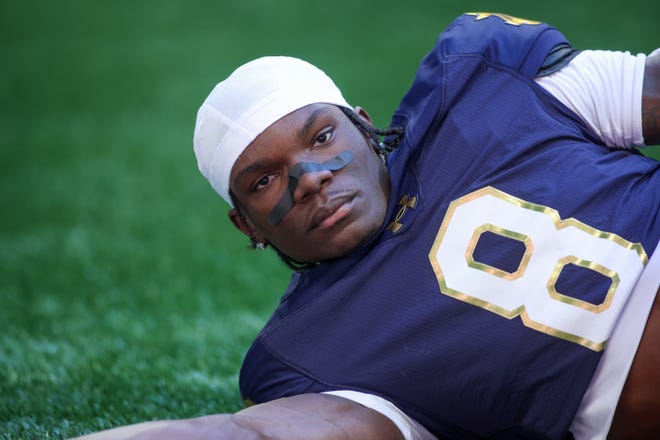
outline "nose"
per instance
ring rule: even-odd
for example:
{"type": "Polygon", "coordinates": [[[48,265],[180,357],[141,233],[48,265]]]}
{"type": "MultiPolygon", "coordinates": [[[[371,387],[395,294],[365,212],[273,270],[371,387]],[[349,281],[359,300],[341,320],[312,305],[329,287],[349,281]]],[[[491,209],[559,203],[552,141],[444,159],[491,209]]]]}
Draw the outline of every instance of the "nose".
{"type": "Polygon", "coordinates": [[[313,194],[320,193],[324,186],[328,184],[333,178],[333,172],[342,169],[353,160],[353,154],[348,149],[335,157],[323,163],[313,162],[300,162],[293,165],[289,171],[288,185],[286,190],[271,212],[268,217],[268,222],[273,225],[277,225],[286,215],[295,203],[303,203],[313,194]]]}
{"type": "Polygon", "coordinates": [[[323,187],[330,183],[334,175],[332,171],[328,170],[318,170],[304,173],[299,178],[299,180],[293,195],[294,201],[296,203],[305,203],[309,198],[315,194],[320,193],[323,187]]]}

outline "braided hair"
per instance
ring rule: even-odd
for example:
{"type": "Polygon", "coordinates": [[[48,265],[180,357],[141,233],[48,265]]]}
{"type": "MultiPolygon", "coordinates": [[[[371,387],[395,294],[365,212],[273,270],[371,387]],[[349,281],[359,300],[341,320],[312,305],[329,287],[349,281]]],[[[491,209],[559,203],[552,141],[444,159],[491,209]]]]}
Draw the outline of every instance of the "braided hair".
{"type": "Polygon", "coordinates": [[[380,129],[370,124],[359,116],[351,109],[344,107],[339,107],[340,109],[353,124],[365,133],[379,145],[385,155],[395,150],[399,145],[404,135],[404,128],[397,126],[391,126],[386,129],[380,129]],[[379,141],[380,137],[385,137],[384,142],[379,141]]]}
{"type": "MultiPolygon", "coordinates": [[[[379,149],[375,151],[381,155],[385,156],[396,149],[402,140],[404,133],[404,128],[397,126],[392,126],[386,129],[380,129],[370,124],[359,116],[351,109],[343,107],[339,107],[340,109],[353,124],[367,135],[371,139],[375,141],[379,149]],[[385,137],[384,142],[379,141],[381,137],[385,137]]],[[[313,261],[313,263],[300,261],[289,256],[276,247],[271,244],[266,244],[273,248],[287,267],[296,272],[301,272],[315,267],[318,263],[313,261]]],[[[242,211],[242,209],[236,197],[230,189],[229,195],[240,219],[248,227],[248,234],[250,241],[250,248],[257,249],[259,244],[242,211]]]]}

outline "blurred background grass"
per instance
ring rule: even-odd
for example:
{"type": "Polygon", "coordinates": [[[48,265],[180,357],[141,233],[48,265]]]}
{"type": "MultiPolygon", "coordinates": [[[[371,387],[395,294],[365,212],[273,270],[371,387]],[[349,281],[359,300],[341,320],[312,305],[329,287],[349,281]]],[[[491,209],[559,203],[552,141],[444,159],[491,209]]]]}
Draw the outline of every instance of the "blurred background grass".
{"type": "Polygon", "coordinates": [[[385,126],[401,95],[406,91],[420,59],[452,18],[464,11],[496,11],[555,24],[577,47],[651,52],[659,43],[660,2],[650,0],[561,2],[337,0],[331,3],[298,0],[152,1],[1,1],[0,8],[0,209],[0,430],[2,438],[62,438],[113,426],[156,418],[181,418],[241,408],[236,378],[242,356],[288,283],[288,272],[271,253],[248,252],[246,239],[233,230],[226,218],[226,206],[197,172],[191,142],[195,111],[212,87],[238,65],[259,55],[284,54],[305,58],[326,70],[342,87],[349,102],[365,106],[379,126],[385,126]]]}

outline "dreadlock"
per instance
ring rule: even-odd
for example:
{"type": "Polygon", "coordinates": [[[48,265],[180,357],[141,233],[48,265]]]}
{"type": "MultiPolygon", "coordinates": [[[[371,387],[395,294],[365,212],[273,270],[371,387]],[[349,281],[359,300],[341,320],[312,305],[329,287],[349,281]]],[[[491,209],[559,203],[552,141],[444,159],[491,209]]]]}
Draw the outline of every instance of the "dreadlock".
{"type": "Polygon", "coordinates": [[[390,153],[398,147],[404,135],[404,128],[397,126],[391,126],[386,129],[380,129],[370,124],[359,116],[351,109],[344,107],[339,107],[340,109],[354,125],[363,131],[380,146],[385,154],[390,153]],[[379,142],[380,137],[385,137],[383,143],[379,142]]]}
{"type": "MultiPolygon", "coordinates": [[[[357,128],[361,130],[374,140],[381,150],[378,153],[385,155],[396,149],[399,145],[404,135],[404,128],[397,126],[392,126],[386,129],[380,129],[370,124],[359,116],[351,109],[343,107],[338,107],[357,128]],[[381,137],[385,138],[383,142],[379,141],[381,137]]],[[[271,244],[267,244],[274,249],[279,257],[287,267],[294,271],[299,272],[311,269],[317,265],[317,263],[310,263],[297,260],[289,256],[276,247],[271,244]]],[[[253,232],[248,223],[244,215],[236,197],[230,189],[229,193],[232,203],[235,208],[240,219],[248,228],[248,233],[252,249],[256,249],[258,244],[253,232]]]]}

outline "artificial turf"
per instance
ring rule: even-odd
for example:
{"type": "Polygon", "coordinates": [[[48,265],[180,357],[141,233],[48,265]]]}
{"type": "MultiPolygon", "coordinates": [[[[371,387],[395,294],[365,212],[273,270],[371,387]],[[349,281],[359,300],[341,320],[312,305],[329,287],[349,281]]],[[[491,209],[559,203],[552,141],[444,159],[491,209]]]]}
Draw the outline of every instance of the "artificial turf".
{"type": "Polygon", "coordinates": [[[556,24],[578,47],[650,52],[658,43],[657,19],[660,7],[656,1],[592,1],[543,4],[526,1],[489,2],[340,0],[324,3],[299,0],[265,1],[101,1],[65,0],[58,1],[0,1],[0,206],[0,437],[6,439],[64,438],[118,425],[152,419],[187,417],[242,408],[236,377],[243,353],[277,302],[290,274],[271,252],[248,252],[247,239],[235,232],[226,217],[226,206],[198,173],[192,150],[192,131],[196,109],[213,85],[238,65],[259,55],[282,54],[304,57],[328,71],[342,87],[349,102],[365,106],[379,126],[387,125],[390,112],[407,88],[420,58],[431,46],[438,32],[462,11],[493,10],[556,24]]]}

